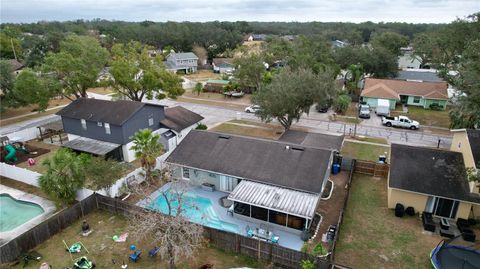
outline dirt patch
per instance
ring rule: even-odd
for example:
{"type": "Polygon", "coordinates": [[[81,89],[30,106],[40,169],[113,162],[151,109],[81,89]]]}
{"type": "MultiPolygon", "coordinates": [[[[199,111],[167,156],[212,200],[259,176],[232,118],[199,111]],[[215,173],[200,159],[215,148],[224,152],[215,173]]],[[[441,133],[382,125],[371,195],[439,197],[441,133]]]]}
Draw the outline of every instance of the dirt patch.
{"type": "Polygon", "coordinates": [[[345,200],[347,197],[347,189],[344,187],[348,184],[349,171],[343,171],[338,174],[330,176],[330,180],[334,182],[333,188],[334,188],[330,199],[320,201],[316,212],[322,216],[322,220],[317,237],[315,238],[311,244],[312,247],[321,241],[322,234],[326,233],[330,225],[336,225],[343,207],[345,200]]]}
{"type": "Polygon", "coordinates": [[[1,162],[5,162],[11,164],[17,164],[25,162],[30,158],[35,158],[48,153],[50,150],[48,149],[39,147],[25,143],[14,143],[12,144],[16,151],[16,156],[17,160],[15,163],[11,163],[5,160],[5,158],[8,153],[3,145],[0,149],[0,160],[1,162]]]}

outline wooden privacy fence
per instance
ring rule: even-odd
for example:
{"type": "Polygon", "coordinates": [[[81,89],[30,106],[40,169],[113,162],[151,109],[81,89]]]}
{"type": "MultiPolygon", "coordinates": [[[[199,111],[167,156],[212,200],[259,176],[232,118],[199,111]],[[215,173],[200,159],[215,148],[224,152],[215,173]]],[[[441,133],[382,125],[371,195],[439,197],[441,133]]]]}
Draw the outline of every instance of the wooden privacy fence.
{"type": "Polygon", "coordinates": [[[80,218],[96,209],[97,208],[96,199],[96,195],[94,194],[70,207],[55,214],[36,226],[0,247],[0,264],[8,263],[13,261],[23,253],[35,247],[67,227],[71,225],[80,218]]]}
{"type": "Polygon", "coordinates": [[[357,173],[365,174],[370,175],[377,177],[387,178],[389,171],[389,165],[387,164],[383,164],[370,161],[366,161],[356,160],[354,168],[354,172],[357,173]]]}
{"type": "MultiPolygon", "coordinates": [[[[300,264],[302,260],[309,260],[315,262],[318,269],[325,269],[330,268],[330,262],[324,259],[319,258],[306,253],[286,248],[278,245],[265,242],[255,239],[243,236],[235,233],[218,230],[204,226],[204,236],[209,240],[211,244],[217,247],[231,252],[245,255],[268,263],[272,263],[283,268],[300,268],[300,264]]],[[[138,206],[127,203],[117,199],[96,194],[98,208],[117,214],[121,214],[127,216],[132,213],[145,210],[138,206]]]]}

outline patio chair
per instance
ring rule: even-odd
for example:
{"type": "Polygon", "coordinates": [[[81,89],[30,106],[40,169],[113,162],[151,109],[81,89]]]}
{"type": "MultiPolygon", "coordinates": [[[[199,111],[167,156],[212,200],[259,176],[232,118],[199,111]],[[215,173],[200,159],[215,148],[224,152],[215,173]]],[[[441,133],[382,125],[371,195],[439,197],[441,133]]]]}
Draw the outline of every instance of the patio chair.
{"type": "Polygon", "coordinates": [[[141,254],[141,251],[135,251],[129,256],[129,260],[134,261],[132,262],[137,262],[140,258],[141,254]]]}
{"type": "Polygon", "coordinates": [[[253,237],[254,233],[252,229],[247,225],[246,228],[246,232],[249,237],[253,237]]]}
{"type": "Polygon", "coordinates": [[[149,251],[149,256],[151,257],[155,257],[159,251],[160,249],[160,248],[155,246],[154,248],[149,251]]]}

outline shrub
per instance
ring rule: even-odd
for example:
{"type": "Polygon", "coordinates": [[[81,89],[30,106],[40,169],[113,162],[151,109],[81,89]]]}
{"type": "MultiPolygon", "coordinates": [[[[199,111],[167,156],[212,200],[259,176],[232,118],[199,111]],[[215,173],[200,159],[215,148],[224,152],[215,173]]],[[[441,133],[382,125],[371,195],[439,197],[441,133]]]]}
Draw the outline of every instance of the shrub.
{"type": "Polygon", "coordinates": [[[302,260],[301,263],[301,268],[304,269],[315,269],[315,265],[312,261],[308,260],[302,260]]]}
{"type": "Polygon", "coordinates": [[[201,130],[207,130],[208,127],[206,127],[208,126],[202,123],[198,123],[197,127],[194,129],[201,130]]]}
{"type": "Polygon", "coordinates": [[[347,95],[339,95],[335,100],[333,105],[336,112],[339,113],[344,114],[347,110],[349,106],[352,101],[351,97],[347,95]]]}
{"type": "Polygon", "coordinates": [[[438,111],[443,109],[440,105],[436,103],[433,103],[429,105],[429,107],[431,110],[435,110],[438,111]]]}
{"type": "Polygon", "coordinates": [[[327,254],[327,252],[321,243],[318,243],[314,248],[312,252],[313,254],[314,255],[319,256],[327,254]]]}

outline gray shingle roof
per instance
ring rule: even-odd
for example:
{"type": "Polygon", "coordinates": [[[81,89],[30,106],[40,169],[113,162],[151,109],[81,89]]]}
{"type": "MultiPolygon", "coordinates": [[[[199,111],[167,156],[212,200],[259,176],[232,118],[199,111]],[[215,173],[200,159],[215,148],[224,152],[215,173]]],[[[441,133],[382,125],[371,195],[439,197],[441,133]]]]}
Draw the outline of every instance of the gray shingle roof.
{"type": "Polygon", "coordinates": [[[411,146],[396,144],[392,144],[391,151],[391,161],[389,183],[389,187],[409,191],[469,202],[480,203],[480,195],[471,193],[469,187],[466,172],[464,165],[462,154],[458,152],[454,152],[445,150],[411,146]]]}
{"type": "Polygon", "coordinates": [[[469,141],[475,164],[477,169],[480,169],[480,130],[468,129],[467,128],[467,133],[469,141]]]}
{"type": "Polygon", "coordinates": [[[174,106],[176,107],[165,108],[165,118],[159,122],[166,127],[174,130],[177,132],[179,132],[186,128],[199,122],[204,119],[204,117],[185,108],[181,106],[174,106]]]}
{"type": "Polygon", "coordinates": [[[179,59],[177,60],[186,59],[198,59],[198,57],[192,52],[186,52],[182,53],[172,53],[168,56],[169,58],[172,57],[174,59],[179,59]]]}
{"type": "Polygon", "coordinates": [[[398,72],[398,76],[394,79],[401,80],[418,80],[432,82],[439,82],[443,81],[443,79],[439,77],[436,73],[428,71],[413,71],[403,70],[398,72]]]}
{"type": "Polygon", "coordinates": [[[323,180],[328,170],[332,151],[276,141],[251,138],[205,131],[192,130],[177,147],[166,160],[167,162],[219,173],[298,190],[314,193],[320,193],[323,180]]]}
{"type": "Polygon", "coordinates": [[[302,145],[312,147],[330,149],[340,151],[343,144],[344,136],[342,135],[332,135],[316,133],[305,132],[292,130],[288,130],[280,137],[280,141],[288,142],[302,145]]]}
{"type": "Polygon", "coordinates": [[[163,107],[159,105],[141,103],[143,102],[121,100],[117,101],[113,101],[85,98],[79,98],[55,114],[65,117],[77,119],[82,119],[100,122],[106,122],[115,125],[121,125],[125,122],[144,106],[156,106],[163,107]]]}

